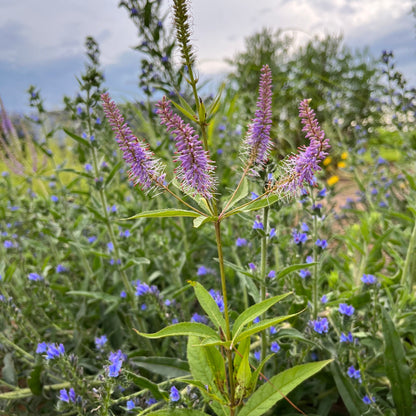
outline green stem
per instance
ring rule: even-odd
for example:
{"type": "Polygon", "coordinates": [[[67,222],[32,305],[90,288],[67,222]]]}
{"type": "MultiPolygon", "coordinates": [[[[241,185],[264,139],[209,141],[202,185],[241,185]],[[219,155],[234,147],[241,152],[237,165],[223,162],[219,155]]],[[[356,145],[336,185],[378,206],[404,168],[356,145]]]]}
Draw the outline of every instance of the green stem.
{"type": "MultiPolygon", "coordinates": [[[[221,238],[220,222],[218,219],[214,224],[215,228],[216,240],[217,246],[221,280],[223,298],[224,306],[224,313],[226,325],[225,332],[225,337],[227,341],[231,341],[231,336],[229,316],[226,282],[224,263],[221,238]]],[[[233,416],[234,414],[235,391],[234,380],[234,375],[232,353],[232,349],[231,351],[228,347],[226,352],[228,364],[229,392],[230,404],[230,415],[233,416]]]]}
{"type": "MultiPolygon", "coordinates": [[[[317,259],[318,253],[317,247],[315,243],[316,243],[318,235],[317,215],[316,212],[313,216],[313,260],[315,263],[312,270],[313,275],[312,278],[312,291],[313,313],[313,319],[316,320],[318,313],[319,284],[318,279],[318,263],[317,259]]],[[[311,195],[312,207],[315,203],[314,192],[312,188],[310,188],[310,193],[311,195]]]]}
{"type": "MultiPolygon", "coordinates": [[[[260,290],[261,297],[260,301],[264,301],[266,298],[266,277],[267,255],[267,241],[268,225],[268,221],[269,207],[265,207],[263,210],[263,218],[264,234],[261,240],[261,260],[260,275],[260,279],[262,283],[260,290]]],[[[262,331],[261,336],[261,358],[262,360],[266,357],[267,353],[267,335],[266,331],[262,331]]],[[[266,320],[266,312],[261,315],[261,320],[266,320]]]]}

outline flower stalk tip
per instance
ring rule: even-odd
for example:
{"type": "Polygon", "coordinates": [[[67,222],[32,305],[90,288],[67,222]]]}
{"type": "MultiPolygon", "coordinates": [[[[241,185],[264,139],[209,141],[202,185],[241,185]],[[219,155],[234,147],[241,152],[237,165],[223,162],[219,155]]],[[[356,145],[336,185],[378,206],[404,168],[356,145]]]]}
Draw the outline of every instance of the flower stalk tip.
{"type": "Polygon", "coordinates": [[[163,186],[165,176],[164,171],[164,167],[149,148],[149,145],[135,136],[132,132],[114,101],[112,101],[108,93],[103,93],[101,97],[103,104],[104,112],[116,136],[116,139],[123,154],[123,158],[130,167],[129,176],[135,185],[139,185],[144,189],[149,189],[156,186],[163,186]]]}

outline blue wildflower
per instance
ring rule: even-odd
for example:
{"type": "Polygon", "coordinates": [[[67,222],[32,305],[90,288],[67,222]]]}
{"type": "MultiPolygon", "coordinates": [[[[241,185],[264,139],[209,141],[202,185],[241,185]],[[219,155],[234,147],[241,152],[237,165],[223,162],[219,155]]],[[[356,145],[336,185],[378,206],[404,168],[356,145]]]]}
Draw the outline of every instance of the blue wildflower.
{"type": "Polygon", "coordinates": [[[13,246],[14,246],[12,241],[9,240],[5,240],[3,244],[5,249],[9,248],[13,248],[13,246]]]}
{"type": "Polygon", "coordinates": [[[111,364],[108,368],[108,376],[111,377],[118,377],[121,371],[122,364],[123,362],[122,360],[118,360],[111,364]]]}
{"type": "Polygon", "coordinates": [[[355,310],[355,308],[351,305],[345,304],[347,303],[341,303],[339,306],[339,311],[340,313],[348,316],[352,316],[355,310]]]}
{"type": "Polygon", "coordinates": [[[279,344],[275,341],[274,340],[271,344],[271,348],[270,348],[273,353],[277,353],[280,349],[280,348],[279,344]]]}
{"type": "Polygon", "coordinates": [[[135,408],[135,404],[133,400],[129,400],[126,402],[126,406],[127,410],[131,410],[135,408]]]}
{"type": "Polygon", "coordinates": [[[274,279],[276,277],[276,273],[275,270],[271,270],[268,274],[268,277],[272,279],[274,279]]]}
{"type": "Polygon", "coordinates": [[[269,328],[270,335],[273,335],[277,333],[277,331],[276,327],[272,326],[269,328]]]}
{"type": "Polygon", "coordinates": [[[49,360],[56,358],[64,354],[65,352],[65,350],[63,345],[62,343],[58,345],[54,344],[48,344],[48,347],[46,353],[46,359],[49,360]]]}
{"type": "Polygon", "coordinates": [[[307,234],[303,233],[299,233],[295,228],[292,233],[293,239],[295,244],[298,245],[299,245],[306,242],[308,238],[307,234]]]}
{"type": "Polygon", "coordinates": [[[122,298],[126,298],[127,296],[126,292],[123,290],[120,292],[120,297],[122,298]]]}
{"type": "Polygon", "coordinates": [[[60,390],[60,394],[59,398],[61,401],[69,403],[70,399],[68,393],[66,389],[62,389],[60,390]]]}
{"type": "Polygon", "coordinates": [[[314,260],[312,256],[307,256],[306,260],[306,264],[307,263],[309,264],[314,262],[314,260]]]}
{"type": "Polygon", "coordinates": [[[91,236],[89,237],[88,238],[88,242],[91,243],[95,242],[97,238],[96,236],[91,236]]]}
{"type": "Polygon", "coordinates": [[[114,250],[114,246],[112,242],[108,242],[107,245],[108,250],[109,252],[113,252],[114,250]]]}
{"type": "Polygon", "coordinates": [[[67,268],[64,266],[60,264],[58,264],[56,268],[56,273],[62,273],[67,271],[67,268]]]}
{"type": "Polygon", "coordinates": [[[377,283],[377,279],[374,275],[370,274],[363,274],[361,280],[363,283],[368,285],[377,283]]]}
{"type": "Polygon", "coordinates": [[[211,289],[209,292],[215,301],[221,312],[224,312],[224,301],[219,291],[215,291],[214,289],[211,289]]]}
{"type": "Polygon", "coordinates": [[[253,321],[254,324],[256,324],[260,322],[260,317],[256,317],[253,321]]]}
{"type": "Polygon", "coordinates": [[[326,304],[328,301],[326,294],[325,296],[324,294],[321,298],[321,303],[326,304]]]}
{"type": "Polygon", "coordinates": [[[38,343],[36,351],[36,353],[44,353],[46,352],[48,348],[48,344],[45,342],[40,342],[42,343],[38,343]]]}
{"type": "Polygon", "coordinates": [[[328,189],[324,188],[318,192],[318,196],[323,198],[324,196],[325,198],[327,190],[328,189]]]}
{"type": "Polygon", "coordinates": [[[51,201],[56,203],[56,201],[57,203],[59,199],[56,195],[52,195],[51,197],[51,201]]]}
{"type": "Polygon", "coordinates": [[[355,369],[354,366],[351,366],[348,368],[347,375],[351,378],[357,379],[360,384],[362,381],[360,371],[359,369],[355,369]]]}
{"type": "Polygon", "coordinates": [[[254,356],[257,361],[260,361],[261,359],[261,355],[260,351],[256,350],[258,351],[254,351],[254,356]]]}
{"type": "Polygon", "coordinates": [[[329,329],[329,326],[327,318],[317,318],[319,319],[310,321],[310,325],[312,326],[314,331],[320,334],[327,333],[329,329]]]}
{"type": "Polygon", "coordinates": [[[374,403],[374,397],[370,397],[367,395],[365,395],[362,400],[363,400],[364,403],[368,405],[370,405],[373,401],[374,403]]]}
{"type": "Polygon", "coordinates": [[[197,276],[203,276],[209,273],[209,269],[204,266],[199,266],[197,273],[197,276]]]}
{"type": "Polygon", "coordinates": [[[341,333],[340,339],[340,343],[353,343],[354,340],[351,332],[349,332],[348,335],[346,335],[343,333],[341,333]]]}
{"type": "Polygon", "coordinates": [[[102,350],[103,349],[105,344],[106,344],[108,340],[106,335],[102,335],[101,337],[96,337],[95,339],[95,343],[96,347],[98,350],[102,350]]]}
{"type": "Polygon", "coordinates": [[[328,244],[326,240],[324,239],[322,240],[318,239],[315,244],[319,247],[323,249],[327,248],[328,244]]]}
{"type": "Polygon", "coordinates": [[[207,318],[204,316],[197,314],[199,313],[194,313],[191,318],[191,322],[200,323],[207,323],[207,318]]]}
{"type": "Polygon", "coordinates": [[[301,269],[299,272],[300,277],[303,279],[304,279],[311,276],[311,272],[307,269],[301,269]]]}
{"type": "Polygon", "coordinates": [[[271,228],[269,234],[269,238],[271,239],[276,236],[276,230],[275,228],[271,228]]]}
{"type": "Polygon", "coordinates": [[[253,192],[251,192],[251,199],[253,200],[258,198],[259,196],[257,193],[253,192]]]}
{"type": "Polygon", "coordinates": [[[28,275],[28,279],[34,281],[39,281],[43,280],[43,276],[42,276],[37,273],[31,273],[28,275]]]}
{"type": "Polygon", "coordinates": [[[304,221],[301,225],[301,231],[305,233],[309,232],[309,228],[307,224],[304,221]]]}
{"type": "Polygon", "coordinates": [[[157,400],[154,398],[152,397],[146,400],[146,405],[149,406],[150,406],[157,403],[157,400]]]}
{"type": "Polygon", "coordinates": [[[176,387],[174,386],[172,386],[170,390],[170,396],[169,394],[170,399],[172,402],[176,402],[180,400],[180,394],[176,387]]]}
{"type": "Polygon", "coordinates": [[[264,226],[262,222],[260,221],[255,220],[252,228],[255,229],[259,229],[263,230],[264,228],[264,226]]]}
{"type": "Polygon", "coordinates": [[[237,238],[236,242],[236,246],[239,247],[246,246],[247,244],[247,240],[243,238],[239,238],[241,237],[237,238]]]}
{"type": "Polygon", "coordinates": [[[256,270],[256,265],[253,263],[249,263],[249,267],[252,271],[256,270]]]}
{"type": "Polygon", "coordinates": [[[141,296],[146,294],[150,292],[150,288],[148,284],[144,283],[141,283],[139,279],[137,282],[136,289],[136,296],[141,296]]]}

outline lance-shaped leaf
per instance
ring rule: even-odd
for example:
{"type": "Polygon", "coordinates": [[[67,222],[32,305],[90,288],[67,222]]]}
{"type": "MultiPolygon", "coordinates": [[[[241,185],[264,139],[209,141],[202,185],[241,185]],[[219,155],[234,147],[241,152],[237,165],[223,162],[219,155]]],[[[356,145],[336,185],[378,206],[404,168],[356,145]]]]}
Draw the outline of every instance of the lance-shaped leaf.
{"type": "Polygon", "coordinates": [[[169,209],[164,209],[148,211],[141,212],[131,217],[123,219],[121,220],[129,220],[139,218],[152,218],[175,217],[197,217],[201,214],[195,211],[179,209],[173,209],[167,208],[169,209]]]}
{"type": "Polygon", "coordinates": [[[411,382],[410,369],[406,361],[405,352],[399,335],[390,316],[386,310],[382,307],[382,322],[385,348],[384,353],[385,370],[391,384],[391,391],[398,416],[411,416],[413,405],[413,401],[411,389],[411,382]]]}
{"type": "Polygon", "coordinates": [[[233,338],[232,343],[235,344],[254,334],[262,331],[270,327],[278,324],[286,320],[296,316],[304,311],[304,309],[296,313],[275,318],[267,319],[260,322],[239,333],[238,335],[233,338]]]}
{"type": "Polygon", "coordinates": [[[219,331],[220,327],[225,333],[226,325],[225,320],[218,306],[213,298],[209,292],[199,283],[190,281],[189,283],[193,286],[196,296],[201,306],[204,310],[212,322],[219,331]]]}
{"type": "Polygon", "coordinates": [[[164,409],[149,413],[146,414],[149,416],[210,416],[206,413],[193,409],[183,409],[177,408],[179,409],[164,409]]]}
{"type": "Polygon", "coordinates": [[[272,306],[281,300],[285,298],[291,294],[291,291],[289,293],[273,297],[265,300],[248,308],[238,316],[234,323],[232,333],[234,340],[242,330],[243,330],[244,326],[253,321],[257,317],[261,315],[265,312],[272,306]]]}
{"type": "Polygon", "coordinates": [[[309,363],[293,367],[273,377],[267,382],[258,388],[247,401],[237,416],[260,416],[264,414],[276,403],[282,399],[301,383],[319,371],[333,360],[324,361],[309,363]]]}
{"type": "Polygon", "coordinates": [[[128,379],[134,383],[134,384],[142,389],[146,389],[150,391],[156,400],[167,400],[169,395],[165,392],[160,390],[159,389],[158,385],[145,378],[127,370],[123,370],[123,374],[125,374],[128,379]]]}
{"type": "Polygon", "coordinates": [[[140,332],[134,329],[136,333],[143,337],[151,339],[155,339],[174,336],[198,336],[204,338],[215,338],[221,341],[219,337],[215,331],[211,328],[201,323],[184,322],[169,326],[155,333],[149,334],[140,332]]]}

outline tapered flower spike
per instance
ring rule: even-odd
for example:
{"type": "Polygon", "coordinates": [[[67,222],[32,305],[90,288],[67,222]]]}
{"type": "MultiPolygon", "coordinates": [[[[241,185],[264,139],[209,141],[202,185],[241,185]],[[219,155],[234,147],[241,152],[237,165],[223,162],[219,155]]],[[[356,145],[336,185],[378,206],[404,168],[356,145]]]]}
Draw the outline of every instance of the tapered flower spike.
{"type": "Polygon", "coordinates": [[[272,102],[272,82],[271,71],[268,65],[264,65],[261,70],[261,74],[259,86],[259,95],[257,103],[257,109],[255,113],[255,117],[252,122],[248,127],[248,131],[244,143],[244,152],[246,155],[246,162],[256,170],[263,168],[268,159],[272,143],[270,139],[270,133],[272,121],[272,112],[271,108],[272,102]]]}
{"type": "Polygon", "coordinates": [[[287,177],[278,183],[275,191],[287,191],[293,193],[303,188],[305,182],[310,185],[314,184],[314,173],[322,169],[318,164],[323,161],[328,154],[330,148],[329,139],[325,138],[325,134],[315,117],[315,112],[309,107],[310,99],[304,99],[299,106],[299,116],[303,125],[302,131],[306,133],[306,137],[310,140],[309,146],[303,146],[299,148],[300,152],[296,155],[292,155],[286,162],[286,166],[288,173],[287,177]]]}
{"type": "Polygon", "coordinates": [[[177,149],[175,161],[181,163],[175,171],[184,191],[200,195],[208,199],[212,198],[215,187],[215,179],[212,173],[215,169],[207,151],[204,150],[202,143],[192,127],[184,122],[179,115],[173,113],[171,107],[170,101],[164,97],[157,105],[157,113],[160,117],[161,123],[167,127],[167,131],[171,133],[174,137],[177,149]]]}
{"type": "Polygon", "coordinates": [[[164,167],[149,148],[148,144],[134,136],[130,128],[123,117],[115,102],[111,100],[107,92],[101,95],[103,103],[104,112],[116,136],[116,139],[123,154],[123,158],[130,167],[129,172],[129,176],[135,185],[140,185],[144,190],[163,185],[165,176],[164,171],[164,167]]]}

